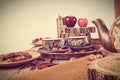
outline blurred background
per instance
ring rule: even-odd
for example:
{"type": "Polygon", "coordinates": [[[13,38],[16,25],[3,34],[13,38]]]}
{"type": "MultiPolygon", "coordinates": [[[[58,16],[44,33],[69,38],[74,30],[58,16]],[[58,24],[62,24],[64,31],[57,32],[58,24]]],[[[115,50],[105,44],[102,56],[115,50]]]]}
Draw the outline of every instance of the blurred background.
{"type": "MultiPolygon", "coordinates": [[[[31,43],[33,39],[41,37],[57,37],[57,26],[56,19],[57,19],[59,15],[64,17],[65,16],[71,15],[76,16],[77,20],[79,18],[87,18],[89,22],[88,25],[89,26],[95,26],[90,22],[93,20],[97,18],[99,18],[103,19],[109,30],[114,20],[115,16],[114,9],[114,0],[0,0],[0,54],[4,53],[17,51],[26,50],[30,49],[33,45],[31,43]]],[[[95,33],[93,33],[92,36],[94,38],[98,38],[97,32],[95,33]]],[[[75,27],[79,27],[77,23],[75,26],[75,27]]]]}

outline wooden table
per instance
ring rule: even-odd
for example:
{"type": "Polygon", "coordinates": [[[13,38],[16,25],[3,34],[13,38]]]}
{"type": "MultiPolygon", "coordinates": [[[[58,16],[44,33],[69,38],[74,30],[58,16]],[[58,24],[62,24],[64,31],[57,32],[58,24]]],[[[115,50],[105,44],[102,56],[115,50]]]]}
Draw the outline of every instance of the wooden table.
{"type": "MultiPolygon", "coordinates": [[[[24,67],[24,65],[19,67],[13,68],[0,68],[0,80],[11,80],[12,77],[12,80],[49,80],[47,79],[52,80],[87,80],[87,65],[90,61],[87,58],[88,55],[87,55],[83,57],[81,57],[76,59],[71,61],[72,60],[67,59],[65,62],[55,66],[50,67],[45,69],[39,70],[40,69],[30,70],[30,67],[26,67],[26,64],[24,67]]],[[[34,51],[35,50],[35,51],[39,49],[34,50],[36,49],[31,48],[33,49],[30,50],[34,51]]],[[[55,53],[51,53],[53,54],[58,56],[59,55],[55,53]]],[[[47,59],[47,62],[49,62],[51,58],[49,59],[47,59]]],[[[50,53],[47,54],[51,55],[50,53]]],[[[40,56],[41,60],[43,57],[41,58],[40,56]]],[[[64,53],[63,55],[65,56],[64,53]]],[[[46,60],[44,61],[46,62],[46,60]]]]}
{"type": "MultiPolygon", "coordinates": [[[[43,75],[44,75],[44,70],[48,69],[50,68],[42,69],[43,70],[39,69],[31,70],[31,67],[29,67],[29,63],[30,65],[31,63],[31,62],[18,67],[8,68],[0,68],[0,80],[9,80],[16,75],[20,75],[21,77],[22,74],[26,74],[25,75],[29,73],[36,72],[40,72],[36,74],[40,74],[39,73],[43,75]],[[42,70],[42,74],[41,72],[42,70]]],[[[63,68],[66,67],[65,73],[67,69],[67,64],[71,66],[71,70],[74,70],[75,68],[75,72],[79,67],[79,65],[78,66],[77,68],[77,64],[85,65],[86,67],[87,65],[87,60],[85,60],[85,64],[83,64],[83,61],[81,59],[77,60],[75,61],[77,62],[72,62],[71,64],[71,60],[70,62],[68,58],[67,60],[63,60],[61,64],[61,61],[58,61],[58,64],[60,65],[55,65],[59,67],[58,68],[60,67],[62,70],[62,66],[63,68]],[[74,69],[72,69],[73,66],[74,69]],[[76,65],[73,65],[74,64],[76,65]]],[[[41,63],[46,62],[50,62],[51,58],[50,59],[48,58],[47,57],[44,62],[43,56],[42,59],[40,56],[38,60],[42,61],[41,62],[41,63]]],[[[51,70],[48,72],[46,73],[50,73],[52,72],[50,71],[54,71],[54,67],[53,70],[51,70]]],[[[55,61],[53,60],[53,62],[57,62],[55,61]]],[[[59,73],[59,69],[58,69],[58,73],[59,73]]],[[[55,70],[57,70],[56,68],[58,67],[56,67],[55,70]]],[[[28,80],[27,77],[26,80],[28,80]]],[[[65,74],[67,75],[66,72],[65,74]]],[[[15,79],[18,80],[20,79],[15,79]]],[[[70,69],[69,67],[68,69],[70,69]]],[[[69,72],[68,74],[70,74],[69,72]]],[[[47,80],[46,78],[45,80],[47,80]]]]}

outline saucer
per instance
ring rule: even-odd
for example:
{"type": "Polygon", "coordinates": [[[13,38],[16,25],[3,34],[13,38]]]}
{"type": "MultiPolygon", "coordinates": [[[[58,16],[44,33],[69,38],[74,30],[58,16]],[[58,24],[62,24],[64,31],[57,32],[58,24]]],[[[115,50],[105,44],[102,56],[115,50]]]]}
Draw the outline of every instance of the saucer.
{"type": "Polygon", "coordinates": [[[41,53],[63,53],[71,49],[67,48],[59,50],[51,51],[53,50],[48,50],[44,48],[40,48],[38,51],[41,53]]]}

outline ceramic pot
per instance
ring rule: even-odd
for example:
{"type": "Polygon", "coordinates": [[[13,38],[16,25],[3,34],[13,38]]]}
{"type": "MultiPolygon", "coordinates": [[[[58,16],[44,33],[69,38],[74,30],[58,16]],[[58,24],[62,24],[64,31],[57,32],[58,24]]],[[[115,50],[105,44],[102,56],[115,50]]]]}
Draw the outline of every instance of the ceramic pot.
{"type": "Polygon", "coordinates": [[[92,21],[93,25],[94,23],[98,31],[99,39],[100,37],[101,44],[104,48],[105,49],[111,52],[117,52],[117,50],[116,50],[113,42],[112,39],[109,34],[110,34],[109,30],[106,25],[102,19],[98,18],[98,19],[92,21]]]}

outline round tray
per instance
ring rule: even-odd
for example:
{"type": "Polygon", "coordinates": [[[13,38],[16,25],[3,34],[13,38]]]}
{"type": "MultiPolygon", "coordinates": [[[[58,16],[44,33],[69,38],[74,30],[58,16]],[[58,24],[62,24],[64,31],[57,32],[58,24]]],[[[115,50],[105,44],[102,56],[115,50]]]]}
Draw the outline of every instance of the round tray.
{"type": "MultiPolygon", "coordinates": [[[[40,55],[41,54],[37,52],[27,51],[32,57],[32,58],[24,60],[12,62],[0,61],[0,67],[14,67],[19,66],[23,64],[27,63],[38,58],[40,55]]],[[[1,55],[0,56],[6,55],[8,54],[3,54],[1,55]]],[[[9,54],[11,53],[7,53],[9,54]]]]}
{"type": "Polygon", "coordinates": [[[73,58],[71,57],[78,58],[83,57],[90,54],[96,54],[101,53],[100,50],[96,50],[92,51],[82,52],[77,52],[71,53],[73,52],[69,53],[66,52],[62,53],[41,53],[41,57],[45,58],[54,59],[60,59],[58,60],[63,59],[68,59],[73,58]]]}

